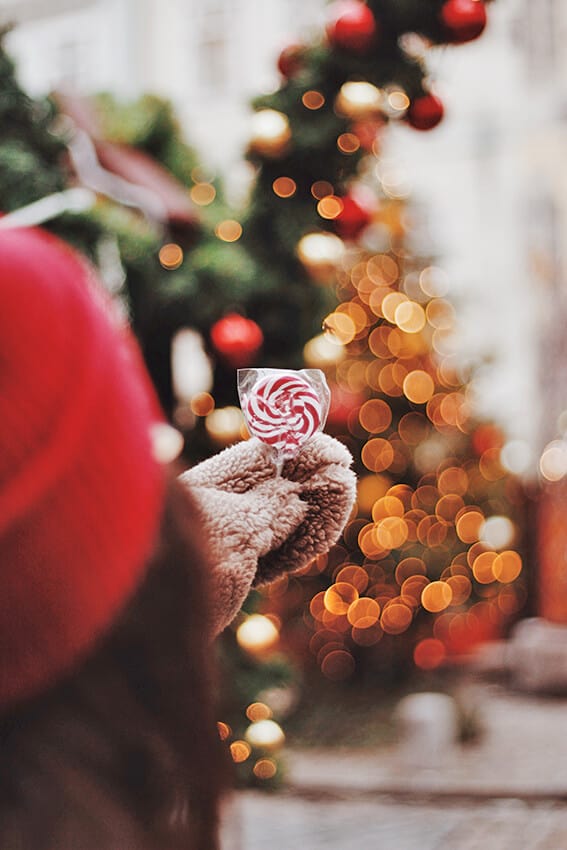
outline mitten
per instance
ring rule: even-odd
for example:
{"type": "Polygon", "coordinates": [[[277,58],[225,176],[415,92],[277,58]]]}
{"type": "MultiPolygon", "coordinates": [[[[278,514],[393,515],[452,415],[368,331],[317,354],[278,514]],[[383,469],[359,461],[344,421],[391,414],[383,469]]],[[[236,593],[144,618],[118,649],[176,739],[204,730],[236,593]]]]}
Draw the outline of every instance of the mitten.
{"type": "Polygon", "coordinates": [[[292,572],[302,568],[316,556],[327,552],[339,538],[352,510],[356,495],[356,477],[351,468],[352,458],[346,447],[337,440],[319,432],[305,443],[297,455],[284,463],[282,477],[298,485],[300,498],[307,508],[306,513],[297,527],[279,546],[275,546],[258,560],[258,568],[254,581],[255,586],[265,584],[284,572],[292,572]]]}
{"type": "Polygon", "coordinates": [[[211,631],[217,635],[235,617],[251,589],[257,572],[258,559],[279,546],[299,527],[307,511],[307,506],[300,498],[297,483],[281,478],[274,478],[242,493],[199,485],[190,487],[202,523],[201,532],[206,541],[212,566],[211,581],[211,631]]]}
{"type": "Polygon", "coordinates": [[[351,511],[355,496],[355,475],[350,469],[352,458],[343,444],[325,434],[317,434],[306,443],[295,457],[284,464],[281,476],[277,471],[270,448],[254,438],[227,449],[182,474],[181,479],[191,490],[198,504],[205,534],[209,543],[213,562],[213,583],[214,629],[219,632],[237,613],[252,586],[265,584],[283,573],[300,569],[317,555],[328,551],[338,538],[351,511]]]}

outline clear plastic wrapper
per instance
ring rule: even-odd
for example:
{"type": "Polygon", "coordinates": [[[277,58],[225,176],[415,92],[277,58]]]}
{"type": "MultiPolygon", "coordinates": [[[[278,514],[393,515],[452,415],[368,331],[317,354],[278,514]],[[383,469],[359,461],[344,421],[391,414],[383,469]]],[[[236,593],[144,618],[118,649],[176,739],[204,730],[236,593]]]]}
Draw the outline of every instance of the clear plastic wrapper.
{"type": "Polygon", "coordinates": [[[238,369],[237,378],[240,403],[248,429],[251,434],[272,447],[277,461],[281,462],[295,455],[306,441],[325,426],[330,402],[330,393],[323,371],[316,369],[291,370],[263,368],[238,369]]]}

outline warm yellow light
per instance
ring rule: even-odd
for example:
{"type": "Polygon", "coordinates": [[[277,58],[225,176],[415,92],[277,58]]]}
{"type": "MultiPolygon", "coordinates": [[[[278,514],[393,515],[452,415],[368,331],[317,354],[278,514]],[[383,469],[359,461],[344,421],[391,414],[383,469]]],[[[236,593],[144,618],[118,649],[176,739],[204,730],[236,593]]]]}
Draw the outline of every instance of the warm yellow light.
{"type": "Polygon", "coordinates": [[[485,552],[481,552],[474,560],[472,567],[472,571],[475,578],[479,583],[484,584],[492,583],[495,579],[494,566],[495,560],[497,556],[495,552],[491,551],[487,551],[485,552]]]}
{"type": "Polygon", "coordinates": [[[279,157],[291,138],[291,130],[287,116],[277,110],[269,109],[263,109],[254,113],[251,120],[251,138],[250,145],[252,149],[258,153],[268,157],[279,157]]]}
{"type": "Polygon", "coordinates": [[[264,703],[260,702],[255,702],[250,704],[246,710],[246,717],[252,722],[256,722],[262,720],[271,719],[272,715],[272,711],[270,707],[264,703]]]}
{"type": "Polygon", "coordinates": [[[270,751],[279,749],[283,744],[285,740],[285,735],[279,724],[270,719],[264,719],[251,723],[245,733],[246,741],[253,747],[270,751]]]}
{"type": "Polygon", "coordinates": [[[395,323],[396,312],[400,305],[409,300],[405,294],[398,292],[391,292],[382,299],[381,309],[384,316],[390,323],[395,323]]]}
{"type": "Polygon", "coordinates": [[[211,413],[215,407],[215,402],[213,396],[207,392],[200,392],[191,399],[190,406],[191,410],[196,416],[203,417],[211,413]]]}
{"type": "Polygon", "coordinates": [[[219,721],[217,724],[218,733],[221,740],[227,740],[232,733],[231,727],[227,724],[219,721]]]}
{"type": "Polygon", "coordinates": [[[299,240],[297,247],[297,253],[300,260],[316,281],[327,282],[330,275],[334,273],[344,256],[345,248],[343,241],[337,236],[331,233],[321,232],[313,232],[305,235],[299,240]]]}
{"type": "Polygon", "coordinates": [[[512,550],[507,550],[498,554],[493,563],[493,573],[496,580],[502,583],[509,583],[515,581],[522,571],[522,561],[520,555],[516,552],[512,550]]]}
{"type": "Polygon", "coordinates": [[[190,195],[193,202],[200,206],[206,206],[213,202],[216,196],[216,189],[211,183],[198,183],[191,188],[190,195]]]}
{"type": "Polygon", "coordinates": [[[479,510],[471,509],[465,509],[461,515],[457,515],[456,522],[456,529],[458,537],[463,542],[468,543],[472,543],[479,540],[480,531],[484,521],[484,516],[479,510]]]}
{"type": "Polygon", "coordinates": [[[303,357],[306,366],[310,368],[318,368],[323,369],[338,364],[345,356],[345,348],[341,341],[336,337],[331,329],[328,333],[320,334],[307,342],[303,350],[303,357]]]}
{"type": "Polygon", "coordinates": [[[376,537],[380,545],[387,549],[396,549],[401,547],[406,541],[408,537],[408,526],[404,519],[396,516],[389,516],[378,521],[376,525],[376,537]]]}
{"type": "Polygon", "coordinates": [[[216,225],[215,232],[216,236],[223,241],[228,242],[234,242],[238,240],[242,234],[242,227],[238,221],[230,219],[227,219],[216,225]]]}
{"type": "Polygon", "coordinates": [[[360,140],[354,133],[342,133],[337,139],[337,146],[342,153],[348,154],[352,154],[359,150],[360,146],[360,140]]]}
{"type": "Polygon", "coordinates": [[[332,220],[338,217],[343,210],[344,205],[340,198],[332,195],[322,198],[317,205],[317,212],[323,219],[332,220]]]}
{"type": "Polygon", "coordinates": [[[391,90],[387,97],[388,104],[392,110],[399,113],[404,112],[410,106],[410,101],[406,93],[401,90],[391,90]]]}
{"type": "Polygon", "coordinates": [[[350,624],[357,628],[364,629],[372,627],[378,622],[380,615],[380,605],[373,599],[365,597],[357,600],[350,605],[347,614],[347,618],[350,624]]]}
{"type": "Polygon", "coordinates": [[[183,250],[180,246],[174,243],[167,243],[160,248],[159,255],[159,261],[163,268],[170,270],[174,270],[180,267],[184,258],[183,250]]]}
{"type": "Polygon", "coordinates": [[[232,759],[236,763],[241,763],[247,760],[251,753],[251,746],[246,741],[240,740],[230,743],[230,751],[232,759]]]}
{"type": "Polygon", "coordinates": [[[285,176],[282,176],[277,178],[273,181],[272,188],[276,195],[281,198],[291,198],[295,193],[297,188],[296,183],[293,179],[285,176]]]}
{"type": "Polygon", "coordinates": [[[260,614],[251,614],[238,628],[236,634],[237,641],[242,648],[250,652],[263,652],[273,647],[277,642],[279,638],[279,633],[272,620],[265,616],[260,614]]]}
{"type": "Polygon", "coordinates": [[[444,581],[433,581],[423,588],[421,598],[421,603],[424,609],[432,613],[437,613],[445,609],[451,604],[453,596],[451,587],[444,581]]]}
{"type": "Polygon", "coordinates": [[[374,472],[380,472],[389,468],[394,458],[394,451],[392,446],[388,440],[381,438],[373,438],[365,443],[362,449],[361,456],[362,461],[366,468],[374,472]]]}
{"type": "Polygon", "coordinates": [[[419,333],[425,326],[426,322],[425,311],[421,305],[412,301],[405,301],[397,306],[394,313],[394,320],[400,329],[406,333],[413,334],[419,333]]]}
{"type": "Polygon", "coordinates": [[[261,758],[255,764],[253,770],[254,775],[259,779],[264,780],[268,780],[274,777],[277,772],[277,767],[276,763],[273,759],[265,758],[261,758]]]}
{"type": "Polygon", "coordinates": [[[332,342],[337,342],[344,346],[353,340],[356,335],[357,330],[353,319],[349,316],[340,312],[334,312],[325,318],[323,325],[325,332],[329,337],[332,342]]]}
{"type": "Polygon", "coordinates": [[[225,446],[242,438],[241,431],[244,421],[242,411],[237,406],[230,406],[222,408],[218,408],[207,415],[205,421],[205,427],[208,434],[211,439],[216,445],[225,446]]]}
{"type": "Polygon", "coordinates": [[[428,373],[422,370],[415,370],[407,374],[403,382],[403,392],[409,400],[417,404],[424,404],[432,397],[435,389],[434,381],[428,373]]]}
{"type": "Polygon", "coordinates": [[[325,103],[325,97],[321,92],[314,90],[309,90],[304,93],[302,97],[302,102],[305,107],[310,110],[319,110],[325,103]]]}
{"type": "Polygon", "coordinates": [[[368,117],[379,114],[382,106],[383,94],[377,87],[370,83],[365,81],[350,81],[343,84],[337,96],[335,103],[335,109],[338,114],[344,115],[352,119],[359,119],[368,117]]]}
{"type": "Polygon", "coordinates": [[[346,614],[350,606],[359,596],[358,590],[352,584],[342,581],[333,584],[325,592],[324,599],[324,603],[326,610],[333,614],[338,615],[346,614]]]}

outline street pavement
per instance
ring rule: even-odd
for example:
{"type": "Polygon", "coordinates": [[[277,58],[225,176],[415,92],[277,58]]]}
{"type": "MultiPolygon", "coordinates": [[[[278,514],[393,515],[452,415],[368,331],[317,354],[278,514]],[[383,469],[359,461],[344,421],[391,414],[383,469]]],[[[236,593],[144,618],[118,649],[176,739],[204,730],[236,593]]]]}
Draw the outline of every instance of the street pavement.
{"type": "Polygon", "coordinates": [[[462,804],[436,803],[401,803],[386,798],[366,799],[307,800],[287,794],[269,795],[262,792],[241,792],[232,804],[223,850],[355,850],[362,848],[366,850],[565,850],[567,846],[567,810],[562,804],[552,803],[531,804],[512,800],[462,804]]]}
{"type": "Polygon", "coordinates": [[[225,813],[223,850],[324,850],[352,850],[363,848],[382,850],[567,850],[567,699],[537,697],[510,692],[500,687],[480,685],[470,689],[470,699],[475,701],[482,732],[477,743],[465,747],[456,745],[439,754],[436,765],[398,743],[376,749],[351,750],[346,746],[335,750],[291,750],[286,753],[287,783],[281,792],[240,791],[234,794],[225,813]]]}

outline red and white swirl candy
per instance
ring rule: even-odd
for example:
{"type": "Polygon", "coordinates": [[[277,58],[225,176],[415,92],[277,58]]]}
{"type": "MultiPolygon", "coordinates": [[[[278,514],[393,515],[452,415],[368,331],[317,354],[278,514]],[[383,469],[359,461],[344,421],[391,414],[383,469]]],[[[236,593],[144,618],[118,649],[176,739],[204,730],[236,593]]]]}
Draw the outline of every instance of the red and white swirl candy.
{"type": "Polygon", "coordinates": [[[302,444],[320,429],[323,423],[323,414],[322,405],[318,394],[308,381],[296,373],[267,375],[259,379],[245,396],[243,410],[250,433],[273,447],[285,456],[292,456],[302,444]]]}

